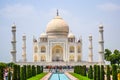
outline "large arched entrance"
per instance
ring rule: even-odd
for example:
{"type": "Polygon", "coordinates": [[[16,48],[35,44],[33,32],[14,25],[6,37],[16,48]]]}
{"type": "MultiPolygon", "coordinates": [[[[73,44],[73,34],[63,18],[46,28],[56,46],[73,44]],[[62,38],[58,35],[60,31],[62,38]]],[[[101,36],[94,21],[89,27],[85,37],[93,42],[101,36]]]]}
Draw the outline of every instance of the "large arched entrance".
{"type": "Polygon", "coordinates": [[[63,48],[59,45],[57,45],[53,47],[52,50],[52,61],[63,61],[63,48]]]}

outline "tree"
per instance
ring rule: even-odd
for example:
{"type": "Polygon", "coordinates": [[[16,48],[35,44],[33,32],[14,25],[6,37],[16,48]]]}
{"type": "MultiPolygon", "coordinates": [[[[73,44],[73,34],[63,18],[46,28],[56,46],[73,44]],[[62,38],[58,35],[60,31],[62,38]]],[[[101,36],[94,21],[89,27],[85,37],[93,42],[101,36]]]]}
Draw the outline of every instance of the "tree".
{"type": "Polygon", "coordinates": [[[26,80],[26,65],[23,65],[23,68],[24,72],[23,70],[24,76],[24,80],[26,80]]]}
{"type": "Polygon", "coordinates": [[[104,56],[106,61],[110,61],[110,56],[112,53],[109,49],[105,49],[105,56],[104,56]]]}
{"type": "Polygon", "coordinates": [[[37,74],[40,74],[40,66],[37,65],[37,74]]]}
{"type": "Polygon", "coordinates": [[[88,70],[88,78],[93,79],[93,70],[91,64],[88,70]]]}
{"type": "Polygon", "coordinates": [[[24,80],[24,68],[22,66],[20,69],[20,80],[24,80]]]}
{"type": "Polygon", "coordinates": [[[107,65],[107,72],[106,77],[107,75],[107,80],[110,80],[110,67],[111,66],[107,65]]]}
{"type": "Polygon", "coordinates": [[[98,65],[94,65],[94,80],[96,80],[96,71],[97,67],[96,66],[98,65]]]}
{"type": "Polygon", "coordinates": [[[8,75],[8,80],[11,80],[11,75],[12,77],[11,73],[12,74],[9,68],[8,75]]]}
{"type": "Polygon", "coordinates": [[[100,66],[98,64],[96,67],[96,80],[100,80],[100,66]]]}
{"type": "Polygon", "coordinates": [[[105,54],[105,59],[106,61],[110,61],[111,64],[118,64],[119,66],[120,62],[120,51],[118,50],[114,50],[113,54],[109,49],[105,49],[105,53],[104,56],[105,54]]]}
{"type": "Polygon", "coordinates": [[[3,77],[4,71],[4,67],[5,69],[6,65],[5,63],[0,63],[0,80],[4,80],[3,77]]]}
{"type": "Polygon", "coordinates": [[[17,78],[17,65],[15,63],[13,66],[13,73],[12,80],[16,80],[17,78]]]}
{"type": "Polygon", "coordinates": [[[35,76],[36,74],[36,70],[34,65],[32,65],[32,76],[35,76]]]}
{"type": "Polygon", "coordinates": [[[120,51],[118,50],[114,50],[114,52],[116,60],[115,61],[118,65],[119,67],[120,61],[120,51]]]}
{"type": "Polygon", "coordinates": [[[105,66],[101,65],[100,74],[100,80],[104,80],[104,72],[105,74],[104,70],[104,67],[105,66]]]}
{"type": "Polygon", "coordinates": [[[112,66],[112,80],[117,80],[117,67],[114,63],[112,66]]]}
{"type": "Polygon", "coordinates": [[[26,71],[26,75],[27,79],[31,77],[32,77],[32,72],[31,65],[27,65],[26,71]]]}
{"type": "Polygon", "coordinates": [[[83,76],[86,76],[86,65],[83,65],[83,76]]]}
{"type": "Polygon", "coordinates": [[[17,76],[17,80],[20,80],[20,65],[17,65],[17,74],[16,72],[17,76]]]}

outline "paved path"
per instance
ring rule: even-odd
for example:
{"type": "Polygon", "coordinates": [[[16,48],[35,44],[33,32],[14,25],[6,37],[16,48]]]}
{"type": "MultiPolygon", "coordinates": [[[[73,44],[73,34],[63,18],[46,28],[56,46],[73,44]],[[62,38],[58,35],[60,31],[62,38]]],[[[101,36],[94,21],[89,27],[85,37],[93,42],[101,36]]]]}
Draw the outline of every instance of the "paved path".
{"type": "Polygon", "coordinates": [[[46,75],[41,79],[39,80],[48,80],[52,73],[49,73],[46,75]]]}
{"type": "Polygon", "coordinates": [[[79,80],[67,72],[65,72],[65,76],[66,74],[70,79],[71,80],[79,80]]]}

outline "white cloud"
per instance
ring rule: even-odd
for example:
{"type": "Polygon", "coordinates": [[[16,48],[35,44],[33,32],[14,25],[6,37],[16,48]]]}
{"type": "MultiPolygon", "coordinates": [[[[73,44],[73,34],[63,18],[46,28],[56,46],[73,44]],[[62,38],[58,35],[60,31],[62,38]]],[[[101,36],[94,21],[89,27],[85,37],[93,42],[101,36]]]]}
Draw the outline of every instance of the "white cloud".
{"type": "Polygon", "coordinates": [[[115,4],[111,3],[107,3],[99,5],[97,7],[102,10],[107,11],[116,11],[120,10],[120,5],[115,4]]]}

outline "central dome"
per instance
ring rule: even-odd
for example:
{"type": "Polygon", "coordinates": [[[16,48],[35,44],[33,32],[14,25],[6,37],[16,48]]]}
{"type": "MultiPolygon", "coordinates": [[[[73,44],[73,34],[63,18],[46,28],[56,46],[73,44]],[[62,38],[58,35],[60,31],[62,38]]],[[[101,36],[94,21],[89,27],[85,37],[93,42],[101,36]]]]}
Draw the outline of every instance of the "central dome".
{"type": "Polygon", "coordinates": [[[47,26],[46,32],[48,35],[48,37],[67,37],[69,32],[69,27],[65,21],[59,16],[58,15],[50,21],[47,26]]]}

